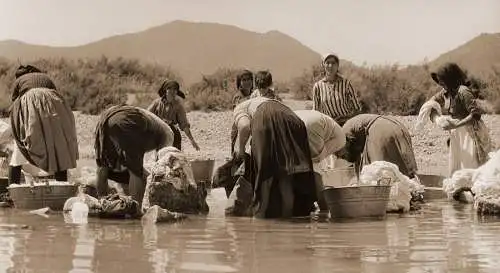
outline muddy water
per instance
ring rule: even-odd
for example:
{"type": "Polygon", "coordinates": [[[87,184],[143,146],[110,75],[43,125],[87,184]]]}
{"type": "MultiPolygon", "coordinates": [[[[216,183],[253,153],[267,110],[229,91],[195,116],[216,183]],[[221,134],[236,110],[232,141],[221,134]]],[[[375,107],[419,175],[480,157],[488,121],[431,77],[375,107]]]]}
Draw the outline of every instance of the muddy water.
{"type": "Polygon", "coordinates": [[[480,218],[473,211],[471,205],[461,205],[444,202],[429,203],[417,214],[401,216],[389,215],[386,220],[336,223],[305,220],[285,221],[258,220],[238,218],[224,218],[223,213],[225,198],[224,192],[218,189],[211,192],[208,200],[212,210],[208,217],[193,217],[180,223],[144,226],[138,221],[127,221],[90,219],[88,224],[82,225],[67,224],[61,214],[51,215],[47,218],[12,209],[0,209],[0,272],[498,272],[500,267],[500,221],[494,218],[480,218]]]}

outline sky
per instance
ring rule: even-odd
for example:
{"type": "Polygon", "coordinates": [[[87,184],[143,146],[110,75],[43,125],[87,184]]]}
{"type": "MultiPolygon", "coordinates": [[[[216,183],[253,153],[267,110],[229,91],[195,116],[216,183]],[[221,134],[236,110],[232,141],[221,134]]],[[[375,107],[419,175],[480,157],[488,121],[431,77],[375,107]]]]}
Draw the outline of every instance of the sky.
{"type": "Polygon", "coordinates": [[[402,65],[420,63],[426,59],[431,60],[443,53],[455,48],[482,33],[500,33],[500,0],[280,0],[82,0],[0,0],[0,40],[14,39],[29,43],[56,46],[72,46],[85,44],[114,35],[136,32],[176,20],[183,20],[197,22],[213,22],[232,25],[255,32],[266,32],[272,30],[277,30],[291,36],[320,54],[335,52],[342,58],[361,64],[369,65],[398,63],[402,65]]]}

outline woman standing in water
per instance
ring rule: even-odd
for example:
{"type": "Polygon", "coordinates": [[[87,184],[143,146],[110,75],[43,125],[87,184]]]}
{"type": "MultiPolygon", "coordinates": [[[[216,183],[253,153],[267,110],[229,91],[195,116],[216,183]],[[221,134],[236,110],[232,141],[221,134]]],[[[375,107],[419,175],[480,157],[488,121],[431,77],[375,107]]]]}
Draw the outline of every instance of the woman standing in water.
{"type": "Polygon", "coordinates": [[[163,83],[158,91],[159,98],[153,101],[151,105],[147,109],[165,121],[170,127],[174,133],[175,138],[174,139],[173,146],[178,149],[181,150],[182,139],[181,134],[176,125],[179,125],[180,130],[184,131],[186,135],[189,139],[192,145],[196,150],[200,149],[192,135],[184,106],[181,101],[179,95],[184,93],[180,91],[180,87],[178,81],[168,80],[163,83]]]}
{"type": "MultiPolygon", "coordinates": [[[[238,130],[235,150],[235,157],[244,158],[247,141],[252,137],[251,150],[251,173],[250,180],[254,187],[254,199],[253,204],[255,217],[262,218],[274,218],[298,216],[308,216],[314,208],[314,203],[317,199],[313,168],[305,124],[293,111],[283,104],[276,100],[264,97],[256,97],[239,104],[235,107],[233,116],[235,124],[238,130]]],[[[257,88],[264,89],[272,85],[270,74],[263,73],[256,75],[255,83],[257,88]]]]}
{"type": "Polygon", "coordinates": [[[341,75],[339,73],[339,59],[337,55],[333,54],[328,54],[323,60],[322,64],[325,72],[325,77],[314,84],[312,92],[313,104],[313,109],[325,114],[331,117],[341,126],[350,118],[361,112],[361,105],[354,89],[350,81],[341,75]]]}
{"type": "Polygon", "coordinates": [[[324,114],[314,110],[296,110],[295,113],[305,124],[307,131],[312,160],[315,171],[314,173],[318,198],[318,204],[321,211],[328,212],[328,208],[322,192],[324,187],[320,171],[322,161],[344,147],[346,143],[346,137],[341,126],[330,117],[324,114]]]}
{"type": "Polygon", "coordinates": [[[157,151],[164,147],[171,146],[174,140],[174,134],[170,126],[157,116],[150,112],[141,108],[132,106],[114,106],[101,113],[96,129],[95,136],[95,149],[97,169],[97,189],[99,197],[105,197],[108,193],[108,178],[113,180],[121,184],[129,184],[128,190],[133,199],[141,204],[143,199],[146,182],[146,172],[143,167],[143,161],[145,153],[153,150],[157,151]]]}
{"type": "Polygon", "coordinates": [[[364,165],[367,165],[375,161],[386,161],[394,164],[398,166],[401,173],[412,179],[417,173],[417,165],[412,145],[411,136],[407,128],[397,120],[391,117],[373,114],[360,114],[348,120],[342,127],[343,131],[346,136],[346,146],[336,155],[348,161],[355,163],[356,171],[359,173],[364,165]]]}
{"type": "MultiPolygon", "coordinates": [[[[491,150],[491,141],[488,130],[481,117],[484,112],[478,105],[476,97],[467,86],[467,79],[466,75],[460,67],[455,63],[448,63],[439,68],[437,72],[431,74],[432,79],[444,89],[431,98],[439,103],[443,114],[449,114],[452,118],[444,128],[450,132],[449,173],[450,177],[457,170],[465,168],[469,168],[474,169],[485,163],[488,159],[488,154],[491,150]]],[[[431,119],[436,119],[436,112],[431,113],[431,119]]]]}
{"type": "Polygon", "coordinates": [[[14,155],[11,161],[9,171],[9,183],[19,183],[21,178],[21,167],[28,162],[46,172],[54,175],[57,181],[67,181],[67,170],[75,168],[79,156],[74,115],[70,107],[61,95],[56,91],[56,87],[48,75],[34,66],[28,65],[19,67],[15,74],[16,79],[13,85],[12,94],[12,109],[10,117],[13,136],[16,142],[14,155]]]}

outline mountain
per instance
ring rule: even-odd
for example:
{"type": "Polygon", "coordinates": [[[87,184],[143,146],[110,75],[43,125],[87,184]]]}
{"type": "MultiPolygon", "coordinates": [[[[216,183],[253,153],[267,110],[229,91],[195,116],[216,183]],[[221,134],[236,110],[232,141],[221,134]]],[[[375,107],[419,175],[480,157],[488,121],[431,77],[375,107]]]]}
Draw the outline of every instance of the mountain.
{"type": "Polygon", "coordinates": [[[482,75],[491,73],[493,67],[500,69],[500,33],[494,34],[482,34],[476,37],[464,44],[452,50],[441,55],[430,63],[430,68],[433,69],[446,62],[456,62],[468,71],[476,75],[482,75]]]}
{"type": "Polygon", "coordinates": [[[90,58],[98,58],[104,55],[110,58],[122,57],[127,58],[134,58],[148,62],[154,62],[169,66],[181,76],[186,84],[201,79],[202,74],[210,74],[220,68],[247,68],[252,70],[269,69],[276,80],[287,80],[303,73],[303,71],[320,62],[321,56],[292,37],[277,31],[262,33],[253,32],[233,26],[214,23],[198,23],[182,21],[174,21],[166,24],[135,33],[114,36],[84,45],[72,47],[57,47],[34,45],[12,40],[0,42],[0,56],[15,60],[19,59],[24,62],[41,57],[90,58]]]}

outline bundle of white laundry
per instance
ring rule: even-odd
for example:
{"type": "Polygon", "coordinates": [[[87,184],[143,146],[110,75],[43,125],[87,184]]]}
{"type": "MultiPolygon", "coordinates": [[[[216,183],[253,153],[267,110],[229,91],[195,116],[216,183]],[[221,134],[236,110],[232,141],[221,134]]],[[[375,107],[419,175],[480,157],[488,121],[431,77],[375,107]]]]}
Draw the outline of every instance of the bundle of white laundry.
{"type": "Polygon", "coordinates": [[[500,214],[500,150],[490,153],[490,159],[483,165],[476,169],[463,169],[455,172],[452,177],[448,178],[443,181],[443,190],[447,193],[449,198],[464,201],[474,202],[474,207],[478,213],[485,214],[500,214]],[[464,198],[464,192],[472,192],[472,198],[464,198]]]}

